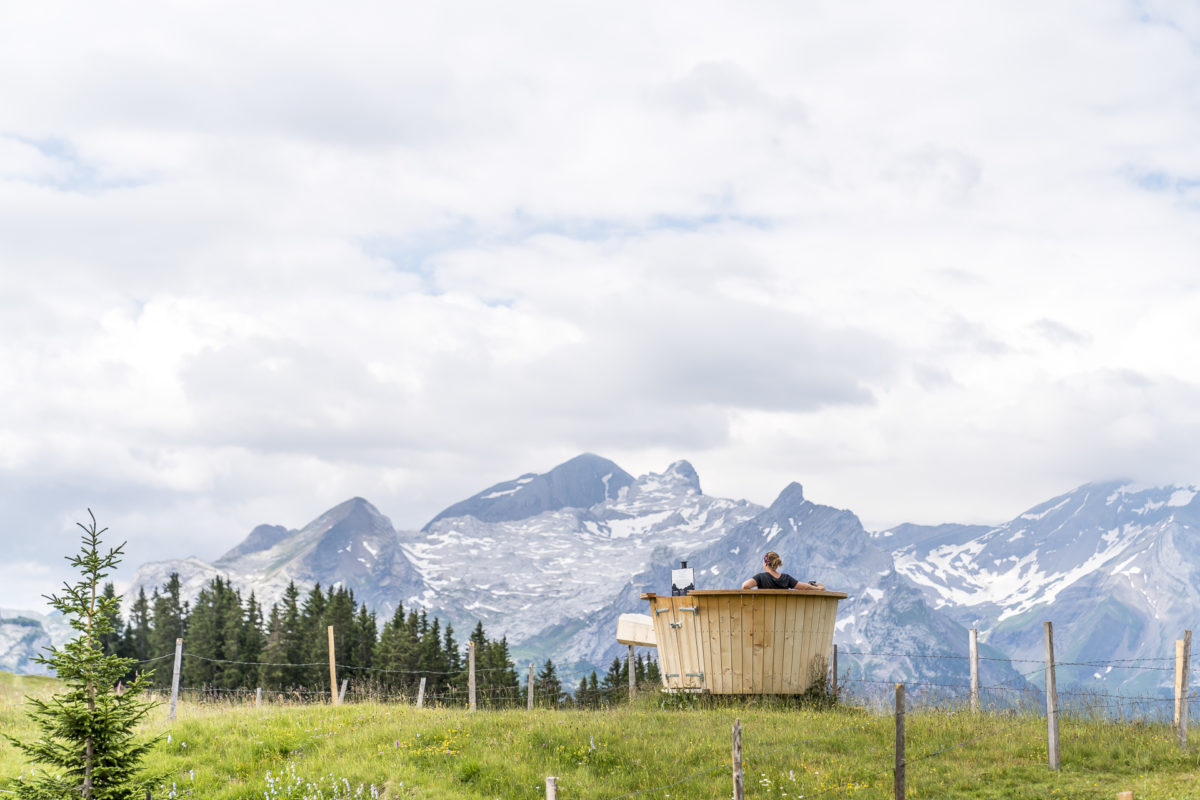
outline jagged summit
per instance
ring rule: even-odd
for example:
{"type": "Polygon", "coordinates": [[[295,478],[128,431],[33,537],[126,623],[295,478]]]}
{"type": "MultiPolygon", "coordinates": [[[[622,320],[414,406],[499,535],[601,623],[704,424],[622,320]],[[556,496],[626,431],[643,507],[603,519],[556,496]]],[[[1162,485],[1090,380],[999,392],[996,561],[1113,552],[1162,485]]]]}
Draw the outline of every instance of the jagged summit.
{"type": "Polygon", "coordinates": [[[217,564],[236,559],[241,556],[270,549],[271,547],[296,532],[279,525],[262,524],[255,527],[245,540],[227,552],[218,559],[217,564]]]}
{"type": "Polygon", "coordinates": [[[800,483],[793,481],[783,489],[769,508],[774,509],[791,508],[801,505],[806,501],[804,495],[803,488],[800,483]]]}
{"type": "Polygon", "coordinates": [[[423,527],[425,532],[441,519],[469,516],[483,522],[501,522],[525,519],[545,512],[568,508],[585,508],[618,496],[620,489],[634,484],[634,478],[613,462],[591,453],[585,453],[555,467],[545,474],[529,474],[491,486],[472,497],[448,507],[423,527]]]}
{"type": "Polygon", "coordinates": [[[664,476],[677,482],[681,485],[691,489],[698,493],[702,493],[698,474],[691,463],[686,460],[679,460],[669,465],[664,473],[664,476]]]}
{"type": "Polygon", "coordinates": [[[320,582],[323,586],[344,585],[383,614],[388,614],[400,603],[410,603],[427,588],[402,549],[399,538],[389,519],[365,499],[356,496],[333,507],[297,531],[274,525],[258,525],[244,541],[212,564],[193,558],[144,564],[138,570],[125,597],[127,605],[140,587],[149,592],[164,583],[171,572],[178,572],[183,580],[183,590],[186,597],[194,597],[204,584],[219,575],[242,587],[253,587],[259,600],[267,604],[277,601],[291,580],[302,586],[320,582]]]}

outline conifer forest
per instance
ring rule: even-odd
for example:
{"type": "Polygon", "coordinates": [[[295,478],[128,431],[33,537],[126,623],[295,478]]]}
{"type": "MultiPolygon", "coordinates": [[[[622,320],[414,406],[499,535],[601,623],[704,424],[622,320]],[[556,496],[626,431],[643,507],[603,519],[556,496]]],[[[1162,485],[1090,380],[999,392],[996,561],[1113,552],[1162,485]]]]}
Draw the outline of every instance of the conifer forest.
{"type": "MultiPolygon", "coordinates": [[[[351,679],[356,689],[380,697],[415,698],[421,678],[426,680],[425,697],[444,702],[465,702],[468,677],[466,642],[458,643],[452,626],[422,611],[398,608],[381,626],[374,611],[357,602],[351,589],[315,584],[304,593],[291,582],[280,601],[265,612],[253,593],[245,598],[226,578],[214,577],[191,603],[182,598],[180,577],[175,573],[148,597],[143,588],[130,608],[128,620],[114,616],[112,633],[103,640],[104,651],[136,660],[136,672],[151,669],[150,685],[161,690],[169,689],[172,677],[171,660],[178,637],[184,640],[181,683],[185,688],[218,694],[261,687],[264,691],[292,692],[301,697],[329,690],[328,626],[332,626],[339,674],[351,679]]],[[[594,671],[581,677],[574,692],[569,691],[549,658],[534,672],[534,694],[536,705],[597,707],[626,699],[629,663],[618,657],[601,677],[594,671]]],[[[474,643],[477,691],[491,707],[525,705],[526,682],[511,659],[507,638],[491,639],[479,621],[467,639],[474,643]]],[[[634,661],[635,681],[658,683],[658,663],[639,656],[634,661]]],[[[104,595],[115,597],[115,587],[110,583],[104,585],[104,595]]]]}

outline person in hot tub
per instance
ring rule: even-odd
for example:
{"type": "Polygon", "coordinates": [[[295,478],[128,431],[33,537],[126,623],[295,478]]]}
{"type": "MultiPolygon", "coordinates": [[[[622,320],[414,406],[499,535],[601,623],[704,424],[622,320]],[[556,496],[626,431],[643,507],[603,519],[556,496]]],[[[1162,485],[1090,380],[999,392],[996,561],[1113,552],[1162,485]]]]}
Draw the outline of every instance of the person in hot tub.
{"type": "Polygon", "coordinates": [[[803,584],[789,574],[779,572],[782,561],[777,552],[769,551],[763,558],[764,571],[745,581],[742,585],[741,589],[776,589],[825,590],[825,585],[814,580],[803,584]]]}

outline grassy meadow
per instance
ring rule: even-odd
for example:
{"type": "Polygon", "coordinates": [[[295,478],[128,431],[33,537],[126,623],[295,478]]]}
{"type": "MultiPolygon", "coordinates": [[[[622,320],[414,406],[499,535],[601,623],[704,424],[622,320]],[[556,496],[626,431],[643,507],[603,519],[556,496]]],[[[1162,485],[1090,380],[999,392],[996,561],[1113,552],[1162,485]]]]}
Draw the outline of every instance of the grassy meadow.
{"type": "MultiPolygon", "coordinates": [[[[189,797],[216,800],[255,798],[427,798],[431,800],[544,798],[546,775],[558,776],[558,798],[730,798],[731,725],[740,717],[747,798],[893,798],[893,718],[853,707],[803,708],[781,701],[676,698],[647,693],[632,705],[597,711],[479,711],[378,704],[319,705],[181,704],[178,720],[169,725],[165,705],[155,710],[145,732],[164,736],[147,766],[166,777],[154,798],[189,797]]],[[[1170,726],[1063,719],[1061,726],[1062,770],[1047,769],[1044,719],[1031,715],[972,714],[929,709],[907,713],[907,793],[910,798],[1112,798],[1129,789],[1137,800],[1200,798],[1200,758],[1196,744],[1181,753],[1170,726]]],[[[53,692],[53,680],[0,674],[0,731],[27,738],[35,732],[24,716],[23,697],[53,692]]],[[[11,744],[0,740],[0,798],[28,767],[11,744]]]]}

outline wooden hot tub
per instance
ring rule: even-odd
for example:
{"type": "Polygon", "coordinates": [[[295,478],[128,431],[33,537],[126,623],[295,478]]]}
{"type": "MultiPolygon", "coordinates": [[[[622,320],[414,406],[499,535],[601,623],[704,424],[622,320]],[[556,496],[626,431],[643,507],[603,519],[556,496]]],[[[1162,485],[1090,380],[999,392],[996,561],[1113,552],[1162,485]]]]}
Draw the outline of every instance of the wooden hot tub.
{"type": "Polygon", "coordinates": [[[626,643],[656,645],[664,689],[671,691],[704,691],[715,694],[799,694],[805,692],[816,678],[824,676],[831,651],[838,600],[848,597],[845,593],[828,591],[766,590],[692,590],[685,596],[662,596],[651,593],[640,596],[649,602],[654,641],[630,641],[626,643]]]}

